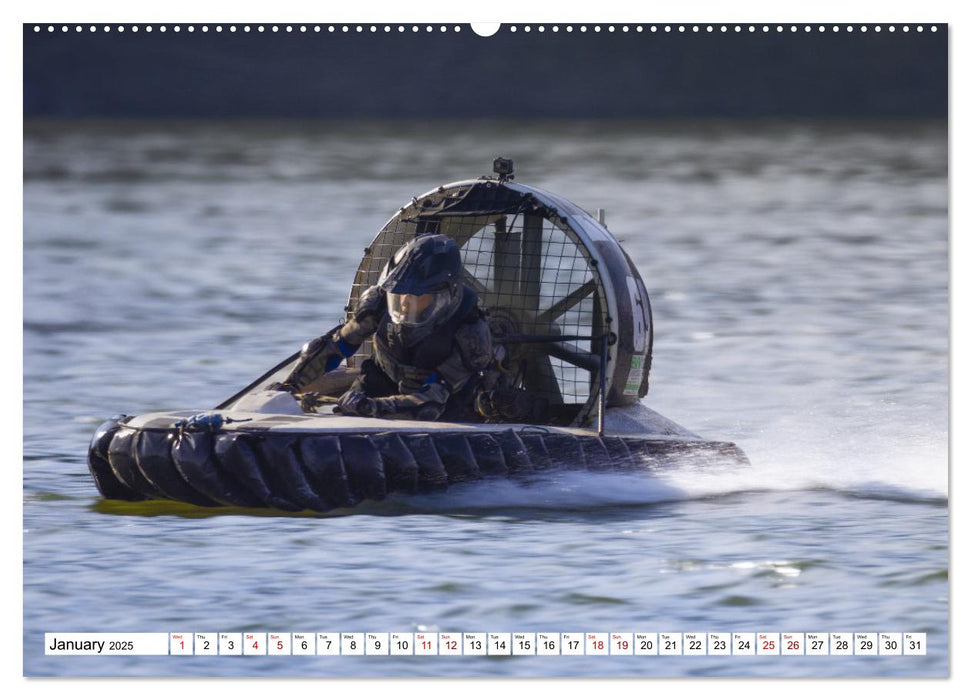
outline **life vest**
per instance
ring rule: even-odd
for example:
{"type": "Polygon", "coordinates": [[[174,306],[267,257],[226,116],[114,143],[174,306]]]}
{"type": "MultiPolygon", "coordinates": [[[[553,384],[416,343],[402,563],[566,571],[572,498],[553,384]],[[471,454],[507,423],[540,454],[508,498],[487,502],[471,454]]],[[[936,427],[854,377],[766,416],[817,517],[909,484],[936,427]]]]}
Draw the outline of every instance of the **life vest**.
{"type": "Polygon", "coordinates": [[[380,369],[397,384],[405,380],[414,380],[416,372],[429,376],[454,353],[458,351],[455,345],[455,334],[460,325],[478,322],[484,316],[477,306],[478,296],[473,289],[465,287],[462,299],[455,313],[442,323],[430,329],[415,329],[393,324],[389,315],[385,312],[373,337],[374,345],[373,359],[380,369]],[[418,330],[422,335],[416,340],[408,336],[418,330]]]}

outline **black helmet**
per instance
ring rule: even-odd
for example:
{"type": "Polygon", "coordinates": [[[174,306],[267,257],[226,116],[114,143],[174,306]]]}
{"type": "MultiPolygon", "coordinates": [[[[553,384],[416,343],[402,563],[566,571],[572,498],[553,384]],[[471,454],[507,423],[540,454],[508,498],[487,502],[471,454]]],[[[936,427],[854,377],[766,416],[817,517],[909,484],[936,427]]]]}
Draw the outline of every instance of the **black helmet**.
{"type": "Polygon", "coordinates": [[[387,263],[377,283],[387,294],[389,312],[394,323],[405,326],[424,326],[436,323],[453,314],[461,299],[462,289],[461,283],[464,270],[458,246],[454,240],[443,234],[417,236],[397,251],[387,263]]]}
{"type": "Polygon", "coordinates": [[[397,251],[387,263],[377,284],[388,293],[421,295],[461,283],[463,268],[458,246],[454,240],[443,234],[430,234],[416,237],[397,251]]]}

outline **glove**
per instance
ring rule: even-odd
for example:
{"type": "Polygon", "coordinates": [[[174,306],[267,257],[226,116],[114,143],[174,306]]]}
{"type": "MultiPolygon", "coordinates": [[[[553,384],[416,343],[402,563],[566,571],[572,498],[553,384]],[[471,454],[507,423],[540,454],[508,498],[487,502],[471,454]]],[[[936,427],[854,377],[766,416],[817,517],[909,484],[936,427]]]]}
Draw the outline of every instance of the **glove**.
{"type": "Polygon", "coordinates": [[[301,389],[308,386],[321,376],[337,368],[345,358],[352,356],[359,347],[355,345],[350,345],[343,340],[338,329],[328,335],[321,336],[306,343],[301,350],[300,357],[290,374],[282,384],[282,390],[298,393],[301,389]]]}
{"type": "Polygon", "coordinates": [[[304,413],[315,413],[320,401],[322,394],[315,392],[307,392],[298,396],[301,409],[304,413]]]}
{"type": "Polygon", "coordinates": [[[548,418],[549,401],[523,390],[512,388],[497,388],[490,391],[482,391],[475,398],[475,406],[477,413],[488,421],[497,422],[543,422],[548,418]]]}
{"type": "Polygon", "coordinates": [[[338,402],[336,410],[345,415],[354,415],[366,417],[374,417],[377,413],[377,405],[374,399],[359,391],[352,390],[345,393],[338,402]]]}
{"type": "Polygon", "coordinates": [[[408,365],[400,364],[398,368],[401,378],[398,384],[398,390],[401,395],[417,393],[427,385],[438,380],[438,374],[435,372],[408,365]]]}
{"type": "Polygon", "coordinates": [[[265,390],[270,391],[278,391],[287,392],[293,394],[295,391],[295,387],[285,382],[274,382],[266,387],[265,390]]]}

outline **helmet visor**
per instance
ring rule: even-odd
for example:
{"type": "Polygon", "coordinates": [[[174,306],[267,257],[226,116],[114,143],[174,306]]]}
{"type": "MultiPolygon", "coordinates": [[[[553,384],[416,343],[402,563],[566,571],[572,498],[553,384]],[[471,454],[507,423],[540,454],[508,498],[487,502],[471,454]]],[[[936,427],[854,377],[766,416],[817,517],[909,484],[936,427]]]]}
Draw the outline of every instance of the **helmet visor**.
{"type": "Polygon", "coordinates": [[[451,292],[447,289],[441,290],[420,295],[387,293],[389,314],[393,323],[406,326],[422,326],[436,320],[449,306],[451,298],[451,292]]]}

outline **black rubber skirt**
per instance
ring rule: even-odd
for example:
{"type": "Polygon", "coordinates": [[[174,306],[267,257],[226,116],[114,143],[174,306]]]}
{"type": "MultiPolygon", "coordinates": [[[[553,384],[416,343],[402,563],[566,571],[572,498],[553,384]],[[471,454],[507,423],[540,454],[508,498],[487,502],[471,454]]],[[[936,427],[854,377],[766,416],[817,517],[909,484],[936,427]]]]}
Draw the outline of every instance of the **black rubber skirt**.
{"type": "Polygon", "coordinates": [[[322,512],[354,506],[364,500],[380,500],[393,493],[415,494],[443,491],[451,485],[493,478],[521,478],[548,469],[650,472],[679,463],[722,465],[749,464],[743,452],[732,443],[651,439],[623,436],[578,435],[536,429],[470,432],[424,432],[310,433],[233,430],[166,430],[125,426],[126,416],[116,416],[98,428],[90,445],[87,463],[98,490],[107,499],[130,500],[166,499],[208,507],[229,506],[322,512]]]}

